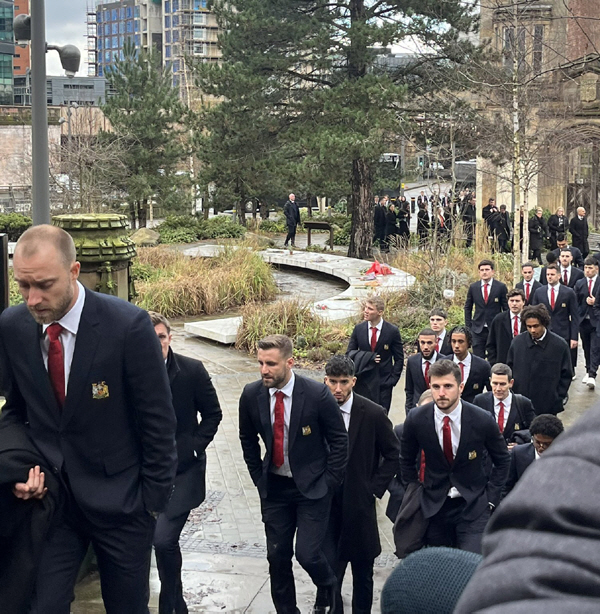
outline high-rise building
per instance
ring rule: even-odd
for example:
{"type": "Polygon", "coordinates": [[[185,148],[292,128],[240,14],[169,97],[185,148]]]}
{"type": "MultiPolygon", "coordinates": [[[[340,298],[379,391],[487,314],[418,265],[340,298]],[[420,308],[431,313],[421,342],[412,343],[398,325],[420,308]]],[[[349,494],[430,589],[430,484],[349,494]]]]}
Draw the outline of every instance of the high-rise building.
{"type": "Polygon", "coordinates": [[[13,59],[15,46],[14,45],[13,25],[14,13],[14,2],[6,0],[0,0],[0,104],[9,105],[13,105],[13,59]]]}
{"type": "MultiPolygon", "coordinates": [[[[13,73],[15,77],[20,76],[24,76],[31,67],[30,60],[30,45],[18,46],[15,49],[15,53],[13,61],[13,73]]],[[[14,17],[23,14],[30,14],[30,4],[29,0],[16,0],[14,7],[14,17]]]]}

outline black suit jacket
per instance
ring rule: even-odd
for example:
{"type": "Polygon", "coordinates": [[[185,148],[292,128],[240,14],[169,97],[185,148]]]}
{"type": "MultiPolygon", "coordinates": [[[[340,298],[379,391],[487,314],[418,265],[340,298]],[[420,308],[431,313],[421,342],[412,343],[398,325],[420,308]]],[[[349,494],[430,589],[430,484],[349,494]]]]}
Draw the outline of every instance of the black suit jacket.
{"type": "MultiPolygon", "coordinates": [[[[573,289],[578,281],[584,277],[584,274],[582,270],[573,265],[571,267],[571,274],[568,279],[568,287],[573,289]]],[[[560,283],[564,285],[563,278],[563,271],[561,267],[560,274],[560,283]]]]}
{"type": "Polygon", "coordinates": [[[537,290],[532,305],[541,304],[545,305],[551,317],[549,329],[550,330],[564,339],[568,342],[571,340],[576,341],[578,340],[580,318],[577,298],[573,290],[559,283],[554,311],[551,309],[550,302],[548,298],[548,285],[537,290]]]}
{"type": "Polygon", "coordinates": [[[465,303],[464,311],[465,317],[465,325],[471,329],[474,333],[481,333],[485,325],[490,326],[495,316],[508,309],[507,298],[507,288],[505,284],[494,279],[493,278],[489,293],[487,305],[484,301],[481,282],[477,281],[470,285],[465,303]],[[475,306],[474,315],[473,312],[473,306],[475,306]]]}
{"type": "Polygon", "coordinates": [[[386,207],[380,204],[374,205],[374,227],[381,230],[385,230],[386,220],[386,207]]]}
{"type": "Polygon", "coordinates": [[[482,393],[485,389],[489,389],[489,382],[491,374],[491,365],[485,360],[471,353],[471,368],[467,379],[464,384],[464,388],[461,396],[464,401],[472,404],[476,395],[482,393]]]}
{"type": "MultiPolygon", "coordinates": [[[[528,430],[531,422],[536,415],[531,402],[529,399],[519,394],[512,394],[512,398],[511,407],[503,434],[507,443],[513,442],[515,433],[524,430],[528,430]]],[[[475,396],[474,404],[489,412],[496,421],[494,409],[494,397],[492,391],[475,396]]]]}
{"type": "Polygon", "coordinates": [[[510,459],[505,441],[501,435],[495,421],[488,412],[463,400],[462,408],[460,441],[453,463],[449,464],[444,455],[435,429],[434,402],[413,409],[405,420],[401,443],[401,471],[403,482],[407,484],[419,481],[415,460],[420,450],[424,450],[426,459],[421,505],[425,518],[431,518],[440,510],[446,500],[450,487],[456,487],[466,502],[464,520],[472,520],[481,515],[489,503],[497,505],[508,474],[510,459]],[[489,473],[486,459],[489,455],[493,463],[493,470],[489,473]]]}
{"type": "Polygon", "coordinates": [[[511,452],[511,461],[509,470],[509,474],[504,491],[506,495],[513,489],[517,482],[522,476],[527,468],[535,461],[535,449],[532,442],[514,447],[511,452]]]}
{"type": "MultiPolygon", "coordinates": [[[[582,269],[584,265],[584,261],[582,253],[578,247],[573,245],[567,247],[571,252],[573,256],[573,262],[575,266],[582,269]]],[[[560,254],[561,248],[557,248],[551,251],[556,255],[558,261],[560,254]]]]}
{"type": "MultiPolygon", "coordinates": [[[[404,354],[402,341],[398,327],[395,326],[384,320],[377,344],[375,348],[375,354],[379,354],[381,358],[379,365],[373,370],[365,373],[361,379],[379,377],[379,389],[390,388],[395,386],[399,380],[404,366],[404,354]]],[[[355,350],[371,351],[369,323],[365,321],[355,326],[347,348],[346,355],[355,350]]],[[[379,399],[373,399],[376,403],[379,399]]]]}
{"type": "Polygon", "coordinates": [[[24,304],[5,310],[0,317],[0,369],[6,402],[0,420],[28,424],[31,437],[57,477],[67,471],[70,488],[77,503],[88,520],[97,525],[114,525],[129,517],[149,511],[161,512],[167,504],[176,470],[175,419],[167,375],[159,343],[147,313],[121,299],[85,290],[85,301],[77,334],[64,408],[59,409],[42,356],[40,344],[41,326],[35,322],[24,304]]]}
{"type": "MultiPolygon", "coordinates": [[[[301,494],[310,499],[322,498],[332,489],[337,488],[343,478],[348,456],[348,435],[337,403],[325,385],[295,374],[289,430],[289,446],[288,455],[291,471],[296,485],[301,494]]],[[[273,432],[271,420],[269,391],[260,380],[245,386],[239,404],[239,434],[244,458],[251,476],[262,498],[267,498],[267,481],[271,466],[273,439],[273,432]],[[259,438],[263,441],[266,451],[262,460],[259,438]]]]}
{"type": "MultiPolygon", "coordinates": [[[[531,305],[531,301],[533,300],[534,295],[538,288],[540,288],[542,284],[536,280],[532,280],[530,289],[529,300],[526,299],[526,305],[531,305]]],[[[524,281],[516,283],[515,288],[522,290],[525,292],[524,281]]],[[[543,270],[544,276],[545,280],[545,267],[543,270]]],[[[540,278],[541,280],[541,275],[540,278]]],[[[547,284],[547,279],[546,282],[547,284]]]]}
{"type": "Polygon", "coordinates": [[[383,408],[364,397],[354,394],[351,410],[348,434],[348,460],[345,478],[341,492],[336,494],[336,499],[341,498],[341,528],[338,546],[338,555],[341,560],[374,560],[381,552],[375,498],[381,498],[385,492],[389,483],[399,469],[399,459],[400,443],[394,433],[392,425],[383,408]]]}
{"type": "MultiPolygon", "coordinates": [[[[600,299],[596,297],[596,303],[592,306],[588,305],[586,301],[589,296],[588,287],[588,279],[584,275],[584,279],[579,279],[574,289],[577,297],[579,308],[579,314],[580,322],[585,319],[589,319],[592,326],[596,327],[598,323],[598,309],[596,306],[600,299]]],[[[592,287],[592,296],[597,297],[600,291],[600,276],[598,276],[592,287]]]]}
{"type": "Polygon", "coordinates": [[[576,247],[581,251],[582,255],[587,255],[589,252],[588,238],[589,234],[588,222],[585,216],[581,221],[576,213],[569,223],[569,229],[571,233],[573,246],[576,247]]]}
{"type": "MultiPolygon", "coordinates": [[[[486,353],[488,362],[492,365],[499,363],[505,363],[509,348],[513,338],[512,312],[505,311],[495,317],[490,327],[488,339],[486,346],[486,353]]],[[[527,329],[519,322],[519,332],[523,332],[527,329]]]]}
{"type": "Polygon", "coordinates": [[[289,229],[295,229],[298,224],[300,224],[301,220],[300,212],[299,207],[296,201],[287,200],[285,204],[283,210],[284,215],[286,219],[286,224],[289,229]]]}
{"type": "Polygon", "coordinates": [[[452,359],[453,352],[450,340],[450,331],[446,329],[446,333],[442,342],[439,352],[441,355],[448,356],[452,359]]]}
{"type": "Polygon", "coordinates": [[[222,418],[222,413],[217,395],[209,375],[201,361],[173,353],[169,348],[167,368],[177,422],[176,439],[178,464],[174,490],[165,512],[169,518],[174,518],[200,505],[205,497],[206,448],[214,438],[222,418]],[[201,419],[198,423],[198,414],[201,419]]]}
{"type": "MultiPolygon", "coordinates": [[[[421,395],[428,387],[426,384],[422,369],[422,356],[420,352],[408,358],[406,363],[405,386],[405,393],[406,399],[405,410],[407,414],[417,403],[421,395]]],[[[437,353],[435,362],[449,357],[437,353]]]]}

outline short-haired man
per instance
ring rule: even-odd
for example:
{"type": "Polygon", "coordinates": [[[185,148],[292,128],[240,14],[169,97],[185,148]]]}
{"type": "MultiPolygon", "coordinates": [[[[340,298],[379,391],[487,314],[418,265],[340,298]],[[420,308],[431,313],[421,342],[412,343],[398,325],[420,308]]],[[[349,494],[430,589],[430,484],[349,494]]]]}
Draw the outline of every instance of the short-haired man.
{"type": "Polygon", "coordinates": [[[342,482],[348,454],[348,435],[337,403],[325,385],[295,374],[292,368],[294,363],[292,341],[284,335],[272,335],[259,341],[257,355],[262,380],[244,386],[239,405],[239,434],[245,461],[252,479],[258,489],[266,536],[272,599],[277,612],[297,612],[292,560],[296,535],[295,555],[298,562],[307,572],[316,586],[324,591],[333,604],[337,585],[337,578],[322,550],[329,514],[332,494],[342,482]],[[266,450],[262,460],[259,436],[266,450]]]}
{"type": "Polygon", "coordinates": [[[174,353],[170,346],[172,339],[170,322],[159,313],[149,312],[151,321],[160,343],[168,374],[177,423],[176,438],[178,464],[173,493],[165,511],[158,516],[154,534],[154,545],[157,565],[161,586],[159,598],[159,612],[185,612],[187,609],[183,595],[181,574],[182,558],[179,546],[179,537],[191,510],[199,506],[205,499],[206,448],[212,442],[222,418],[222,413],[217,395],[209,375],[201,361],[174,353]]]}
{"type": "Polygon", "coordinates": [[[430,328],[435,332],[437,337],[436,342],[436,352],[442,355],[447,356],[452,355],[452,349],[450,341],[450,337],[447,333],[446,327],[448,323],[448,318],[447,313],[444,309],[438,308],[433,308],[429,314],[429,320],[430,328]]]}
{"type": "Polygon", "coordinates": [[[379,202],[379,197],[375,197],[376,201],[374,207],[374,241],[378,241],[380,249],[384,247],[385,241],[386,214],[387,212],[384,201],[379,202]]]}
{"type": "Polygon", "coordinates": [[[556,263],[546,266],[546,274],[548,285],[537,290],[531,305],[544,304],[551,318],[549,329],[564,339],[570,347],[571,353],[571,362],[574,371],[577,361],[577,352],[580,320],[578,303],[574,290],[560,283],[560,268],[556,263]]]}
{"type": "Polygon", "coordinates": [[[486,346],[490,327],[494,317],[508,308],[506,295],[508,290],[505,284],[494,279],[494,263],[490,260],[482,260],[478,266],[480,280],[470,285],[464,307],[465,325],[471,330],[473,337],[473,352],[476,356],[485,359],[486,346]]]}
{"type": "Polygon", "coordinates": [[[584,278],[580,279],[575,286],[574,290],[578,300],[580,321],[579,332],[582,342],[585,359],[586,371],[583,381],[591,390],[595,389],[598,364],[600,339],[598,338],[597,331],[599,320],[596,305],[596,298],[600,292],[599,273],[599,263],[594,257],[587,257],[584,262],[584,278]]]}
{"type": "MultiPolygon", "coordinates": [[[[32,589],[32,613],[69,613],[78,570],[91,542],[97,555],[106,612],[148,613],[149,573],[155,519],[167,506],[176,469],[175,420],[168,380],[159,343],[147,313],[126,301],[85,289],[78,280],[80,269],[72,237],[56,226],[40,225],[28,229],[17,242],[14,254],[14,276],[25,303],[5,310],[0,318],[0,388],[6,399],[0,419],[2,427],[9,425],[25,430],[61,486],[61,506],[56,510],[43,549],[35,585],[32,589]]],[[[46,496],[44,473],[34,466],[27,479],[15,484],[12,492],[29,507],[46,496]]]]}
{"type": "Polygon", "coordinates": [[[559,258],[560,266],[560,282],[565,285],[574,289],[575,283],[584,277],[583,271],[573,266],[572,267],[573,257],[572,253],[567,247],[560,250],[559,258]]]}
{"type": "Polygon", "coordinates": [[[527,333],[516,337],[511,344],[506,362],[512,369],[514,380],[513,392],[523,395],[531,400],[536,414],[549,413],[556,415],[562,411],[567,398],[573,372],[569,347],[563,338],[549,330],[550,316],[544,304],[525,307],[521,317],[527,329],[527,333]]]}
{"type": "Polygon", "coordinates": [[[387,414],[390,408],[393,388],[399,381],[404,365],[404,354],[402,341],[398,327],[391,324],[383,319],[385,303],[381,296],[372,296],[364,301],[363,310],[363,322],[355,326],[350,339],[346,353],[356,363],[357,383],[357,392],[385,408],[387,414]]]}
{"type": "MultiPolygon", "coordinates": [[[[325,382],[337,402],[349,436],[349,453],[344,482],[341,489],[334,494],[324,550],[338,578],[337,611],[342,612],[341,587],[348,563],[351,563],[353,583],[352,606],[354,612],[371,612],[373,597],[373,574],[374,560],[381,552],[375,500],[382,497],[399,467],[400,444],[394,433],[392,424],[380,406],[353,392],[355,382],[353,361],[349,357],[337,355],[328,360],[325,369],[325,382]]],[[[315,609],[328,605],[323,596],[315,605],[315,609]]]]}
{"type": "Polygon", "coordinates": [[[456,326],[450,333],[451,342],[453,351],[453,360],[457,365],[460,370],[462,384],[461,397],[466,401],[472,403],[476,395],[482,392],[489,386],[490,370],[490,363],[469,352],[472,344],[471,334],[468,328],[460,326],[456,326]]]}
{"type": "Polygon", "coordinates": [[[584,259],[589,254],[589,245],[588,241],[589,233],[589,229],[586,215],[586,211],[584,207],[578,207],[575,215],[571,220],[569,224],[569,229],[571,233],[572,237],[573,246],[578,248],[584,259]]]}
{"type": "Polygon", "coordinates": [[[579,248],[573,245],[571,247],[568,243],[566,233],[559,233],[557,236],[557,247],[551,252],[556,256],[557,260],[560,254],[560,250],[564,248],[568,248],[571,252],[573,256],[573,261],[575,265],[579,268],[583,268],[584,264],[583,265],[584,258],[579,248]]]}
{"type": "Polygon", "coordinates": [[[499,208],[499,212],[497,216],[495,227],[495,234],[500,254],[501,253],[507,253],[507,243],[510,239],[512,226],[506,205],[502,204],[499,208]]]}
{"type": "Polygon", "coordinates": [[[439,360],[448,357],[440,355],[436,350],[436,333],[430,329],[424,329],[419,333],[418,340],[419,352],[408,358],[406,366],[405,385],[405,393],[406,399],[405,410],[407,414],[415,406],[417,401],[423,392],[429,388],[429,370],[434,363],[439,360]]]}
{"type": "Polygon", "coordinates": [[[496,421],[502,434],[510,448],[520,441],[515,440],[515,435],[527,430],[535,416],[533,405],[529,399],[519,394],[511,393],[514,382],[511,369],[507,364],[497,363],[491,369],[490,383],[492,391],[475,396],[474,404],[490,412],[496,421]]]}
{"type": "Polygon", "coordinates": [[[541,456],[551,445],[556,438],[565,430],[562,421],[554,415],[550,414],[542,414],[535,417],[530,426],[531,442],[521,446],[517,446],[512,450],[509,474],[504,491],[506,495],[512,490],[525,471],[535,460],[539,460],[541,456]]]}
{"type": "Polygon", "coordinates": [[[426,461],[421,499],[421,509],[429,524],[424,541],[426,546],[448,546],[475,552],[481,552],[481,539],[491,511],[499,502],[502,489],[507,477],[510,461],[506,444],[495,421],[489,413],[461,399],[462,384],[460,368],[451,361],[441,360],[433,365],[430,371],[431,389],[434,401],[412,410],[405,420],[401,443],[401,473],[405,484],[419,482],[416,459],[421,450],[425,452],[426,461]],[[489,472],[488,457],[494,466],[489,472]]]}
{"type": "Polygon", "coordinates": [[[297,226],[301,221],[299,206],[296,202],[295,195],[291,192],[285,204],[283,210],[284,215],[288,232],[284,244],[286,248],[291,241],[292,247],[295,247],[295,239],[297,226]]]}
{"type": "Polygon", "coordinates": [[[540,282],[534,279],[534,266],[532,262],[527,262],[522,265],[522,272],[523,280],[515,285],[516,290],[517,289],[523,290],[525,297],[525,305],[531,304],[531,301],[536,290],[541,286],[540,282]]]}
{"type": "Polygon", "coordinates": [[[546,253],[545,258],[546,262],[546,266],[542,267],[540,274],[539,281],[541,285],[547,286],[548,283],[546,273],[547,266],[554,263],[560,264],[558,262],[558,256],[553,251],[546,253]]]}
{"type": "Polygon", "coordinates": [[[507,293],[508,310],[497,315],[494,319],[490,327],[490,331],[486,348],[488,362],[493,365],[496,363],[504,363],[511,343],[514,337],[523,332],[520,315],[525,305],[525,296],[523,290],[515,288],[507,293]]]}

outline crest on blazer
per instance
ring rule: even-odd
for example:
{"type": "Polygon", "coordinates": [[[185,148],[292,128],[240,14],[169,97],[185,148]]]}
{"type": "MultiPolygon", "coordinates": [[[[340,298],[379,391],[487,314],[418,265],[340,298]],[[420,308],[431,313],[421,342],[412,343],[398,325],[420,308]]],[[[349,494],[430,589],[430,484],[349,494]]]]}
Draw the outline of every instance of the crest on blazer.
{"type": "Polygon", "coordinates": [[[562,303],[561,307],[564,308],[566,308],[566,303],[562,303]]]}
{"type": "Polygon", "coordinates": [[[478,390],[479,388],[479,384],[477,383],[476,382],[473,386],[473,390],[478,390]]]}
{"type": "Polygon", "coordinates": [[[520,430],[520,425],[517,423],[515,423],[514,428],[514,430],[520,430]]]}
{"type": "Polygon", "coordinates": [[[384,350],[389,350],[389,346],[388,344],[384,344],[384,350]]]}
{"type": "Polygon", "coordinates": [[[468,452],[468,459],[469,461],[474,460],[477,458],[477,454],[475,450],[468,452]]]}
{"type": "Polygon", "coordinates": [[[307,436],[311,434],[311,428],[309,425],[307,426],[302,427],[302,434],[303,436],[307,436]]]}
{"type": "Polygon", "coordinates": [[[109,397],[109,390],[107,385],[105,381],[102,381],[97,383],[92,383],[92,393],[93,399],[104,399],[109,397]]]}
{"type": "Polygon", "coordinates": [[[496,297],[495,300],[496,303],[500,302],[499,301],[498,297],[496,297]]]}

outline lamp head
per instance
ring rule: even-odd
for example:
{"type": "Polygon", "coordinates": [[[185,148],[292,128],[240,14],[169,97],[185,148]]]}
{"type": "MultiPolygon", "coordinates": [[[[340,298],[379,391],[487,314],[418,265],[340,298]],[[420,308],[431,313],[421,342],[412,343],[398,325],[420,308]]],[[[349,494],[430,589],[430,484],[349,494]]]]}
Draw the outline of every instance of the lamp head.
{"type": "Polygon", "coordinates": [[[73,78],[78,71],[80,66],[81,54],[80,50],[74,45],[68,44],[58,49],[62,67],[65,71],[67,77],[73,78]]]}
{"type": "Polygon", "coordinates": [[[30,15],[24,14],[20,14],[14,18],[13,23],[14,38],[18,45],[25,46],[31,39],[31,20],[30,15]]]}

